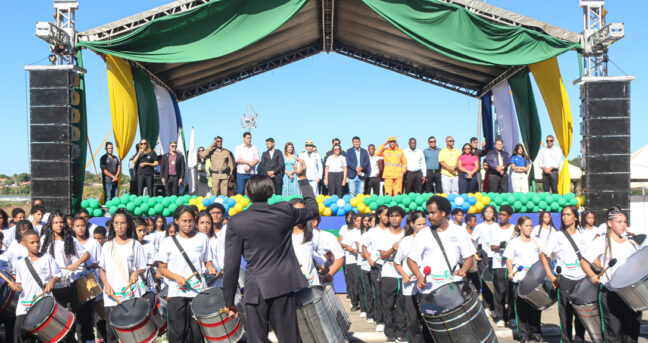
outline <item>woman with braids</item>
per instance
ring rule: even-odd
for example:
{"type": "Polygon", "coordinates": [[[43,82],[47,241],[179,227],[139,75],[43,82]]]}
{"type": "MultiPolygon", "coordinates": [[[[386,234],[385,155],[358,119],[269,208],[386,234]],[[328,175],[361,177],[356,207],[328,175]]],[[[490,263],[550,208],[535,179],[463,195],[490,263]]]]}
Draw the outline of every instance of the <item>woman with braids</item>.
{"type": "Polygon", "coordinates": [[[616,208],[612,208],[607,211],[607,231],[605,236],[597,237],[585,252],[584,257],[600,269],[606,267],[612,259],[617,259],[616,264],[605,271],[600,278],[586,261],[581,260],[581,266],[593,284],[602,284],[600,302],[604,329],[603,334],[606,342],[637,342],[640,331],[641,312],[635,312],[628,306],[610,286],[610,279],[617,269],[624,264],[629,257],[639,249],[633,240],[627,238],[627,218],[624,212],[616,208]]]}
{"type": "MultiPolygon", "coordinates": [[[[51,214],[47,223],[43,229],[44,234],[41,238],[41,252],[46,252],[53,256],[63,275],[60,280],[56,283],[53,294],[58,303],[66,307],[70,308],[77,318],[79,314],[78,307],[82,304],[77,304],[76,297],[76,286],[74,283],[79,276],[79,267],[90,259],[90,253],[74,238],[74,234],[68,225],[62,212],[57,211],[51,214]]],[[[78,338],[83,336],[83,342],[87,339],[92,339],[92,327],[88,328],[83,322],[78,321],[74,324],[78,338]]],[[[65,341],[73,341],[74,335],[68,335],[65,341]]]]}

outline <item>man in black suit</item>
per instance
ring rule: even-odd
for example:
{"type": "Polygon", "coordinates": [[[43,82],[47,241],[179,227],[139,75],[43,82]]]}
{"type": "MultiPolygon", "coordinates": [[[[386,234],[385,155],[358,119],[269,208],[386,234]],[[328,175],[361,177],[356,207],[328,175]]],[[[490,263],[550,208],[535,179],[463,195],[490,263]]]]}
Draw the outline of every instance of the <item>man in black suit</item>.
{"type": "Polygon", "coordinates": [[[160,164],[160,171],[161,181],[165,188],[165,196],[178,195],[179,187],[183,182],[183,177],[184,179],[186,165],[184,155],[177,153],[177,143],[173,140],[168,148],[170,148],[169,153],[163,154],[160,164]]]}
{"type": "Polygon", "coordinates": [[[223,288],[226,306],[230,316],[238,315],[234,302],[239,272],[241,255],[246,261],[244,296],[247,338],[249,343],[268,342],[268,320],[270,322],[279,342],[285,343],[300,342],[296,314],[295,291],[308,285],[301,271],[299,263],[292,247],[292,231],[294,226],[314,218],[318,212],[318,206],[311,188],[306,177],[304,161],[296,157],[296,161],[299,165],[296,171],[305,208],[297,209],[290,206],[288,202],[280,202],[269,206],[267,201],[274,193],[274,185],[270,177],[263,175],[252,176],[246,183],[245,192],[252,202],[250,207],[229,220],[225,246],[224,275],[223,288]]]}
{"type": "Polygon", "coordinates": [[[258,170],[260,174],[264,174],[270,177],[274,185],[274,193],[278,195],[282,195],[283,177],[285,167],[283,155],[280,150],[275,149],[275,143],[273,138],[268,138],[266,141],[267,151],[263,152],[259,165],[258,170]]]}

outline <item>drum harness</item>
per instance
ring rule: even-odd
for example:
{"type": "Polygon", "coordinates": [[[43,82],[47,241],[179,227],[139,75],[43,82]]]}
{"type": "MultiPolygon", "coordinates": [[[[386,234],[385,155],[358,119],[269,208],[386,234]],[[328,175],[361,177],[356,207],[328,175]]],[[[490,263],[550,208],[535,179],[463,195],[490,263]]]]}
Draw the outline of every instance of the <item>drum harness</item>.
{"type": "MultiPolygon", "coordinates": [[[[171,236],[172,239],[177,248],[190,268],[193,274],[191,275],[194,275],[199,278],[201,277],[197,270],[193,264],[185,251],[178,241],[176,236],[171,236]]],[[[185,282],[187,281],[189,280],[185,280],[185,282]]]]}
{"type": "MultiPolygon", "coordinates": [[[[45,287],[40,277],[35,270],[28,256],[24,258],[27,267],[30,273],[36,282],[44,293],[45,287]]],[[[33,304],[36,299],[32,299],[32,306],[33,304]]]]}

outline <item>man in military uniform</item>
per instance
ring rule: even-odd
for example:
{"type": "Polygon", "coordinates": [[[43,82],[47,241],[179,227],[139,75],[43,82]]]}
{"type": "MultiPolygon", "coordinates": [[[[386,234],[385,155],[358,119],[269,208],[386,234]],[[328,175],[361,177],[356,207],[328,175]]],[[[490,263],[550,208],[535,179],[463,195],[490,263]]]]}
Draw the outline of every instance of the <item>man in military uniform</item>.
{"type": "Polygon", "coordinates": [[[207,161],[209,165],[205,167],[211,176],[212,186],[212,195],[218,196],[219,195],[227,196],[228,186],[228,181],[232,178],[232,174],[234,170],[234,164],[231,152],[228,150],[222,147],[223,137],[217,136],[212,144],[202,153],[201,157],[206,159],[209,158],[207,161]]]}

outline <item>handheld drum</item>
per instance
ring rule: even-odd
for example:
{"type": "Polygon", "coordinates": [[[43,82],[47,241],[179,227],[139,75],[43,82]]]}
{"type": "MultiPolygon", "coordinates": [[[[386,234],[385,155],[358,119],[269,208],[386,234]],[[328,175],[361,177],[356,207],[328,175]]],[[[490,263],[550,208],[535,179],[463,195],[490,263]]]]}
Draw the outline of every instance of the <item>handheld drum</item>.
{"type": "Polygon", "coordinates": [[[244,332],[240,318],[228,317],[228,314],[221,311],[225,306],[225,301],[222,289],[217,287],[213,287],[205,290],[198,294],[193,300],[191,304],[191,309],[200,327],[202,333],[206,341],[211,342],[238,342],[242,337],[244,332]]]}
{"type": "Polygon", "coordinates": [[[522,298],[538,310],[543,310],[554,304],[557,300],[557,291],[553,286],[549,280],[542,265],[541,261],[537,261],[529,270],[517,288],[518,296],[522,298]]]}
{"type": "Polygon", "coordinates": [[[324,288],[320,286],[312,286],[299,290],[295,295],[295,300],[297,307],[297,318],[300,335],[303,343],[342,343],[346,342],[345,334],[339,324],[334,313],[327,305],[325,299],[324,288]]]}
{"type": "Polygon", "coordinates": [[[624,301],[629,306],[635,311],[642,311],[648,309],[648,262],[648,247],[644,247],[633,254],[620,266],[615,271],[610,280],[610,285],[614,290],[624,301]]]}
{"type": "Polygon", "coordinates": [[[131,298],[114,307],[109,316],[109,322],[118,337],[120,342],[125,343],[146,343],[153,342],[157,335],[158,330],[150,304],[146,299],[140,298],[131,298]]]}

